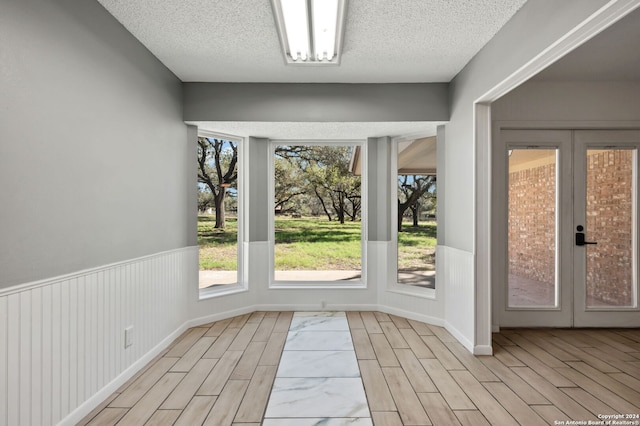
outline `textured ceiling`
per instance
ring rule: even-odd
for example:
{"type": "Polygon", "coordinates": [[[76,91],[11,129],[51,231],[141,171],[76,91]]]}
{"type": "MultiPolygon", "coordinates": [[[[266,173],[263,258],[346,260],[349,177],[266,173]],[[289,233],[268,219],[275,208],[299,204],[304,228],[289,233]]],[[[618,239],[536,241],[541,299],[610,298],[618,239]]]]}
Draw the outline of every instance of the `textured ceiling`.
{"type": "Polygon", "coordinates": [[[349,0],[342,61],[338,67],[310,67],[286,66],[280,47],[270,0],[97,0],[184,82],[334,82],[355,83],[420,82],[449,82],[527,0],[349,0]]]}

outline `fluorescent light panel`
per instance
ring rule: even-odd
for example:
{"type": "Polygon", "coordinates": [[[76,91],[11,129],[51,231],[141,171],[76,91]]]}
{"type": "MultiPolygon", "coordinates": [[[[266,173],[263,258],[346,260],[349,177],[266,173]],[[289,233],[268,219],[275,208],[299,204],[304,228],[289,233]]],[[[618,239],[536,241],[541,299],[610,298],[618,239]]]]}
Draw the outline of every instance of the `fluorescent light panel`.
{"type": "Polygon", "coordinates": [[[287,63],[296,64],[323,65],[339,64],[346,5],[346,0],[273,0],[274,9],[278,31],[287,63]]]}

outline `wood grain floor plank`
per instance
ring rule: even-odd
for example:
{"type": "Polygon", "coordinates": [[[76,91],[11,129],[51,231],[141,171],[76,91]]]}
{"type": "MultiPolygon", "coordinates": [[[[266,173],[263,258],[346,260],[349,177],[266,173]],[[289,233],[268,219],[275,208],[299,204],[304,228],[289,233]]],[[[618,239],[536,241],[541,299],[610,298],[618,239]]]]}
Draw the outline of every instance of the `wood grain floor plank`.
{"type": "Polygon", "coordinates": [[[437,336],[433,335],[434,336],[422,336],[422,340],[426,343],[430,350],[434,353],[437,358],[447,370],[464,370],[465,368],[462,364],[444,344],[437,336]]]}
{"type": "Polygon", "coordinates": [[[195,327],[190,329],[178,343],[172,347],[170,351],[164,357],[182,357],[191,347],[194,344],[209,330],[206,328],[195,327]]]}
{"type": "Polygon", "coordinates": [[[492,341],[502,346],[508,346],[515,345],[515,343],[509,339],[509,338],[502,334],[498,333],[493,333],[492,336],[492,341]]]}
{"type": "Polygon", "coordinates": [[[246,323],[260,323],[264,318],[266,314],[266,312],[262,311],[258,311],[251,313],[249,318],[246,323]]]}
{"type": "Polygon", "coordinates": [[[408,320],[404,318],[395,315],[389,314],[389,316],[398,329],[411,329],[412,327],[408,320]]]}
{"type": "Polygon", "coordinates": [[[434,335],[435,335],[443,342],[458,342],[458,340],[454,337],[443,327],[431,325],[428,325],[429,329],[430,328],[434,335]]]}
{"type": "Polygon", "coordinates": [[[393,322],[389,321],[390,322],[381,322],[380,325],[388,341],[392,348],[397,349],[410,348],[406,341],[393,322]]]}
{"type": "Polygon", "coordinates": [[[493,347],[493,356],[497,358],[501,362],[505,365],[509,367],[520,366],[525,366],[525,364],[514,356],[502,346],[494,342],[493,347]]]}
{"type": "Polygon", "coordinates": [[[128,409],[124,408],[116,408],[106,407],[96,416],[87,424],[90,426],[107,426],[116,425],[125,414],[127,413],[128,409]]]}
{"type": "Polygon", "coordinates": [[[508,367],[504,366],[500,361],[492,357],[483,357],[482,362],[493,372],[499,377],[501,381],[507,385],[523,400],[528,404],[537,404],[541,405],[548,404],[551,403],[530,385],[508,367]]]}
{"type": "Polygon", "coordinates": [[[418,393],[418,397],[434,426],[459,426],[460,423],[454,413],[443,398],[439,393],[418,393]]]}
{"type": "Polygon", "coordinates": [[[273,331],[274,332],[282,333],[281,332],[287,333],[290,327],[291,322],[293,317],[293,312],[280,312],[277,319],[273,331]]]}
{"type": "Polygon", "coordinates": [[[95,408],[79,422],[76,426],[85,426],[102,411],[107,408],[111,401],[112,401],[120,394],[114,393],[110,396],[95,408]]]}
{"type": "Polygon", "coordinates": [[[284,345],[286,341],[287,333],[285,332],[276,332],[274,331],[271,335],[269,341],[268,341],[260,359],[258,365],[266,365],[277,366],[279,363],[284,345]]]}
{"type": "Polygon", "coordinates": [[[360,314],[363,322],[368,333],[371,334],[379,333],[383,333],[383,332],[373,312],[361,312],[360,314]]]}
{"type": "Polygon", "coordinates": [[[513,334],[508,337],[520,347],[526,351],[533,356],[537,358],[546,365],[552,368],[558,368],[567,367],[564,363],[546,351],[542,348],[532,343],[526,338],[519,334],[513,334]]]}
{"type": "Polygon", "coordinates": [[[246,314],[234,317],[228,327],[231,328],[242,328],[247,322],[251,315],[251,313],[247,313],[249,314],[246,314]]]}
{"type": "Polygon", "coordinates": [[[157,410],[145,424],[145,426],[162,426],[173,425],[174,423],[181,414],[183,410],[157,410]]]}
{"type": "Polygon", "coordinates": [[[245,350],[256,332],[259,325],[259,323],[251,322],[247,322],[241,329],[227,350],[232,351],[241,351],[245,350]]]}
{"type": "Polygon", "coordinates": [[[160,408],[169,410],[174,409],[184,410],[190,401],[214,367],[218,360],[216,359],[200,359],[193,368],[178,385],[162,404],[160,408]]]}
{"type": "Polygon", "coordinates": [[[395,349],[395,354],[407,376],[416,393],[424,392],[438,392],[436,387],[414,354],[410,349],[395,349]]]}
{"type": "Polygon", "coordinates": [[[640,379],[633,377],[626,373],[608,373],[609,376],[620,382],[633,389],[640,389],[640,379]]]}
{"type": "Polygon", "coordinates": [[[602,414],[616,414],[615,410],[607,405],[603,402],[596,398],[592,395],[581,388],[564,388],[561,390],[596,416],[602,414]]]}
{"type": "MultiPolygon", "coordinates": [[[[535,371],[528,367],[514,367],[512,370],[538,391],[571,419],[596,420],[595,416],[589,411],[569,397],[557,387],[551,383],[552,377],[542,376],[535,371]]],[[[565,368],[563,369],[556,369],[556,371],[570,370],[565,368]]]]}
{"type": "Polygon", "coordinates": [[[137,426],[145,424],[166,398],[175,388],[187,373],[166,373],[127,413],[126,413],[126,415],[117,423],[121,426],[137,426]]]}
{"type": "Polygon", "coordinates": [[[369,338],[369,334],[363,329],[353,329],[351,331],[352,339],[357,359],[361,360],[368,359],[376,359],[376,355],[373,347],[369,338]]]}
{"type": "Polygon", "coordinates": [[[211,346],[207,352],[203,356],[203,358],[208,358],[217,359],[221,358],[228,349],[231,344],[239,332],[239,328],[235,328],[227,327],[211,346]]]}
{"type": "Polygon", "coordinates": [[[545,332],[530,332],[527,338],[531,342],[542,348],[561,361],[565,362],[570,361],[579,361],[579,359],[573,354],[561,348],[566,347],[564,342],[560,345],[555,345],[562,339],[545,332]]]}
{"type": "Polygon", "coordinates": [[[579,362],[575,363],[570,363],[573,368],[561,373],[584,389],[612,407],[619,410],[620,413],[631,413],[640,408],[640,393],[615,380],[584,363],[579,362]]]}
{"type": "Polygon", "coordinates": [[[417,334],[421,336],[429,335],[433,335],[433,333],[429,327],[426,323],[414,320],[408,320],[409,323],[417,334]]]}
{"type": "Polygon", "coordinates": [[[277,318],[269,317],[265,317],[260,324],[253,337],[251,341],[258,342],[268,342],[270,336],[276,323],[277,318]]]}
{"type": "Polygon", "coordinates": [[[463,426],[491,426],[487,420],[482,413],[478,410],[464,410],[460,411],[454,411],[455,415],[463,426]]]}
{"type": "Polygon", "coordinates": [[[601,385],[632,403],[640,402],[640,392],[636,389],[640,389],[640,388],[626,385],[621,383],[610,376],[610,374],[617,374],[613,373],[606,374],[583,362],[576,362],[574,363],[568,363],[571,367],[581,372],[585,375],[596,381],[601,385]]]}
{"type": "Polygon", "coordinates": [[[372,411],[397,411],[396,406],[380,366],[377,360],[359,360],[359,364],[361,375],[370,409],[372,411]]]}
{"type": "Polygon", "coordinates": [[[196,393],[198,395],[219,395],[232,373],[243,353],[243,351],[227,351],[217,363],[205,380],[196,393]]]}
{"type": "Polygon", "coordinates": [[[373,313],[375,317],[378,322],[390,322],[391,320],[390,316],[388,314],[381,312],[377,311],[373,312],[373,313]]]}
{"type": "MultiPolygon", "coordinates": [[[[524,349],[518,346],[505,346],[504,349],[505,349],[517,358],[521,360],[524,364],[532,369],[540,375],[546,378],[556,387],[567,387],[576,386],[575,384],[562,375],[558,374],[558,370],[550,367],[524,349]]],[[[563,368],[571,368],[567,366],[563,368]]]]}
{"type": "Polygon", "coordinates": [[[421,403],[404,372],[401,368],[393,367],[382,367],[383,373],[395,402],[398,412],[402,420],[405,425],[430,425],[432,424],[421,403]]]}
{"type": "Polygon", "coordinates": [[[413,328],[401,328],[399,330],[401,334],[417,358],[421,359],[424,358],[430,358],[432,359],[436,357],[413,328]]]}
{"type": "Polygon", "coordinates": [[[122,393],[109,404],[110,407],[131,408],[143,397],[145,393],[155,385],[169,370],[178,360],[178,358],[165,358],[163,357],[155,362],[145,373],[136,380],[122,393]]]}
{"type": "Polygon", "coordinates": [[[204,336],[209,337],[217,337],[221,335],[231,322],[233,320],[230,318],[219,321],[213,323],[213,324],[205,334],[204,336]]]}
{"type": "Polygon", "coordinates": [[[403,426],[402,419],[401,421],[399,414],[395,411],[390,412],[372,412],[372,418],[375,426],[403,426]]]}
{"type": "Polygon", "coordinates": [[[619,334],[608,331],[598,330],[589,330],[589,335],[595,339],[605,344],[605,347],[615,349],[622,352],[635,352],[636,350],[633,340],[627,338],[619,334]]]}
{"type": "Polygon", "coordinates": [[[277,370],[276,366],[258,366],[249,384],[244,397],[239,407],[234,419],[234,423],[260,423],[264,415],[277,370]]]}
{"type": "Polygon", "coordinates": [[[468,351],[460,342],[448,342],[444,344],[464,366],[469,371],[480,381],[499,381],[498,377],[488,368],[481,361],[481,360],[492,357],[480,356],[475,356],[468,351]]]}
{"type": "Polygon", "coordinates": [[[536,405],[531,408],[550,425],[554,425],[558,422],[564,421],[568,418],[566,414],[553,405],[536,405]]]}
{"type": "MultiPolygon", "coordinates": [[[[514,419],[505,409],[483,386],[470,372],[466,371],[455,370],[450,372],[451,375],[459,386],[464,389],[466,393],[475,405],[473,409],[478,408],[491,425],[506,425],[517,424],[514,419]]],[[[491,384],[494,382],[488,382],[485,384],[491,384]]]]}
{"type": "Polygon", "coordinates": [[[194,396],[182,413],[174,425],[175,426],[189,426],[202,425],[217,399],[217,396],[194,396]]]}
{"type": "Polygon", "coordinates": [[[350,330],[359,329],[365,329],[364,324],[360,316],[360,313],[356,311],[347,311],[346,314],[350,330]]]}
{"type": "Polygon", "coordinates": [[[422,359],[420,361],[428,374],[452,410],[464,410],[477,408],[471,400],[454,379],[450,373],[445,369],[438,359],[422,359]]]}
{"type": "Polygon", "coordinates": [[[249,380],[229,380],[226,384],[218,398],[211,409],[203,425],[204,426],[230,426],[242,401],[247,388],[249,384],[249,380]]]}
{"type": "Polygon", "coordinates": [[[180,359],[180,360],[173,365],[170,371],[175,372],[189,372],[193,367],[203,356],[215,341],[216,337],[205,337],[203,336],[196,342],[192,346],[180,359]]]}
{"type": "Polygon", "coordinates": [[[382,367],[395,367],[399,366],[399,363],[392,348],[384,334],[369,334],[369,338],[373,347],[376,356],[379,362],[382,367]]]}
{"type": "Polygon", "coordinates": [[[504,383],[496,382],[486,382],[482,384],[493,396],[517,421],[520,425],[546,426],[547,422],[534,411],[513,391],[504,383]]]}
{"type": "Polygon", "coordinates": [[[259,341],[257,342],[250,342],[232,373],[229,380],[249,380],[251,379],[266,346],[266,342],[259,341]]]}
{"type": "Polygon", "coordinates": [[[602,360],[592,355],[588,352],[580,348],[574,347],[574,346],[562,341],[562,339],[555,337],[549,338],[549,342],[559,346],[563,346],[564,350],[570,353],[576,357],[578,361],[583,361],[591,365],[601,371],[609,373],[619,372],[619,370],[609,363],[602,360]]]}

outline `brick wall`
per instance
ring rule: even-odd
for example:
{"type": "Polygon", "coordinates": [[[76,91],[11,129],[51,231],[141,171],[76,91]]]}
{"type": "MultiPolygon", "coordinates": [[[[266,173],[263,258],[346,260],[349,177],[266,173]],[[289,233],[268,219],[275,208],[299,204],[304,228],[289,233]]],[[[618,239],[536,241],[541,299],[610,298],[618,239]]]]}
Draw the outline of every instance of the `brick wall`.
{"type": "Polygon", "coordinates": [[[587,246],[587,293],[594,296],[593,304],[630,305],[632,296],[632,253],[631,249],[632,223],[632,170],[633,152],[629,150],[613,150],[609,151],[597,151],[587,158],[587,221],[586,228],[588,240],[598,242],[598,246],[587,246]]]}
{"type": "MultiPolygon", "coordinates": [[[[630,305],[632,295],[631,266],[632,259],[631,242],[632,176],[632,151],[618,150],[614,151],[596,151],[587,158],[587,239],[599,242],[597,246],[587,246],[587,280],[590,305],[630,305]]],[[[515,275],[549,284],[554,283],[555,257],[555,164],[551,164],[509,173],[509,220],[508,227],[509,249],[509,273],[515,275]]]]}
{"type": "Polygon", "coordinates": [[[508,227],[509,249],[509,273],[511,274],[553,285],[555,278],[555,163],[510,173],[509,178],[509,222],[508,227]]]}

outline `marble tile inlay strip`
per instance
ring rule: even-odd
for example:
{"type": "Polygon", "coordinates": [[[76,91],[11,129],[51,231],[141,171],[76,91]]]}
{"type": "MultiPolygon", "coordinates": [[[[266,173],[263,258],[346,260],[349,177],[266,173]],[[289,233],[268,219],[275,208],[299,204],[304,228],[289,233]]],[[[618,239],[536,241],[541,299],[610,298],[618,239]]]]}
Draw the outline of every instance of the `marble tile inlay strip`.
{"type": "Polygon", "coordinates": [[[371,426],[372,422],[359,370],[345,312],[296,312],[293,317],[265,414],[263,426],[289,426],[340,425],[371,426]]]}

